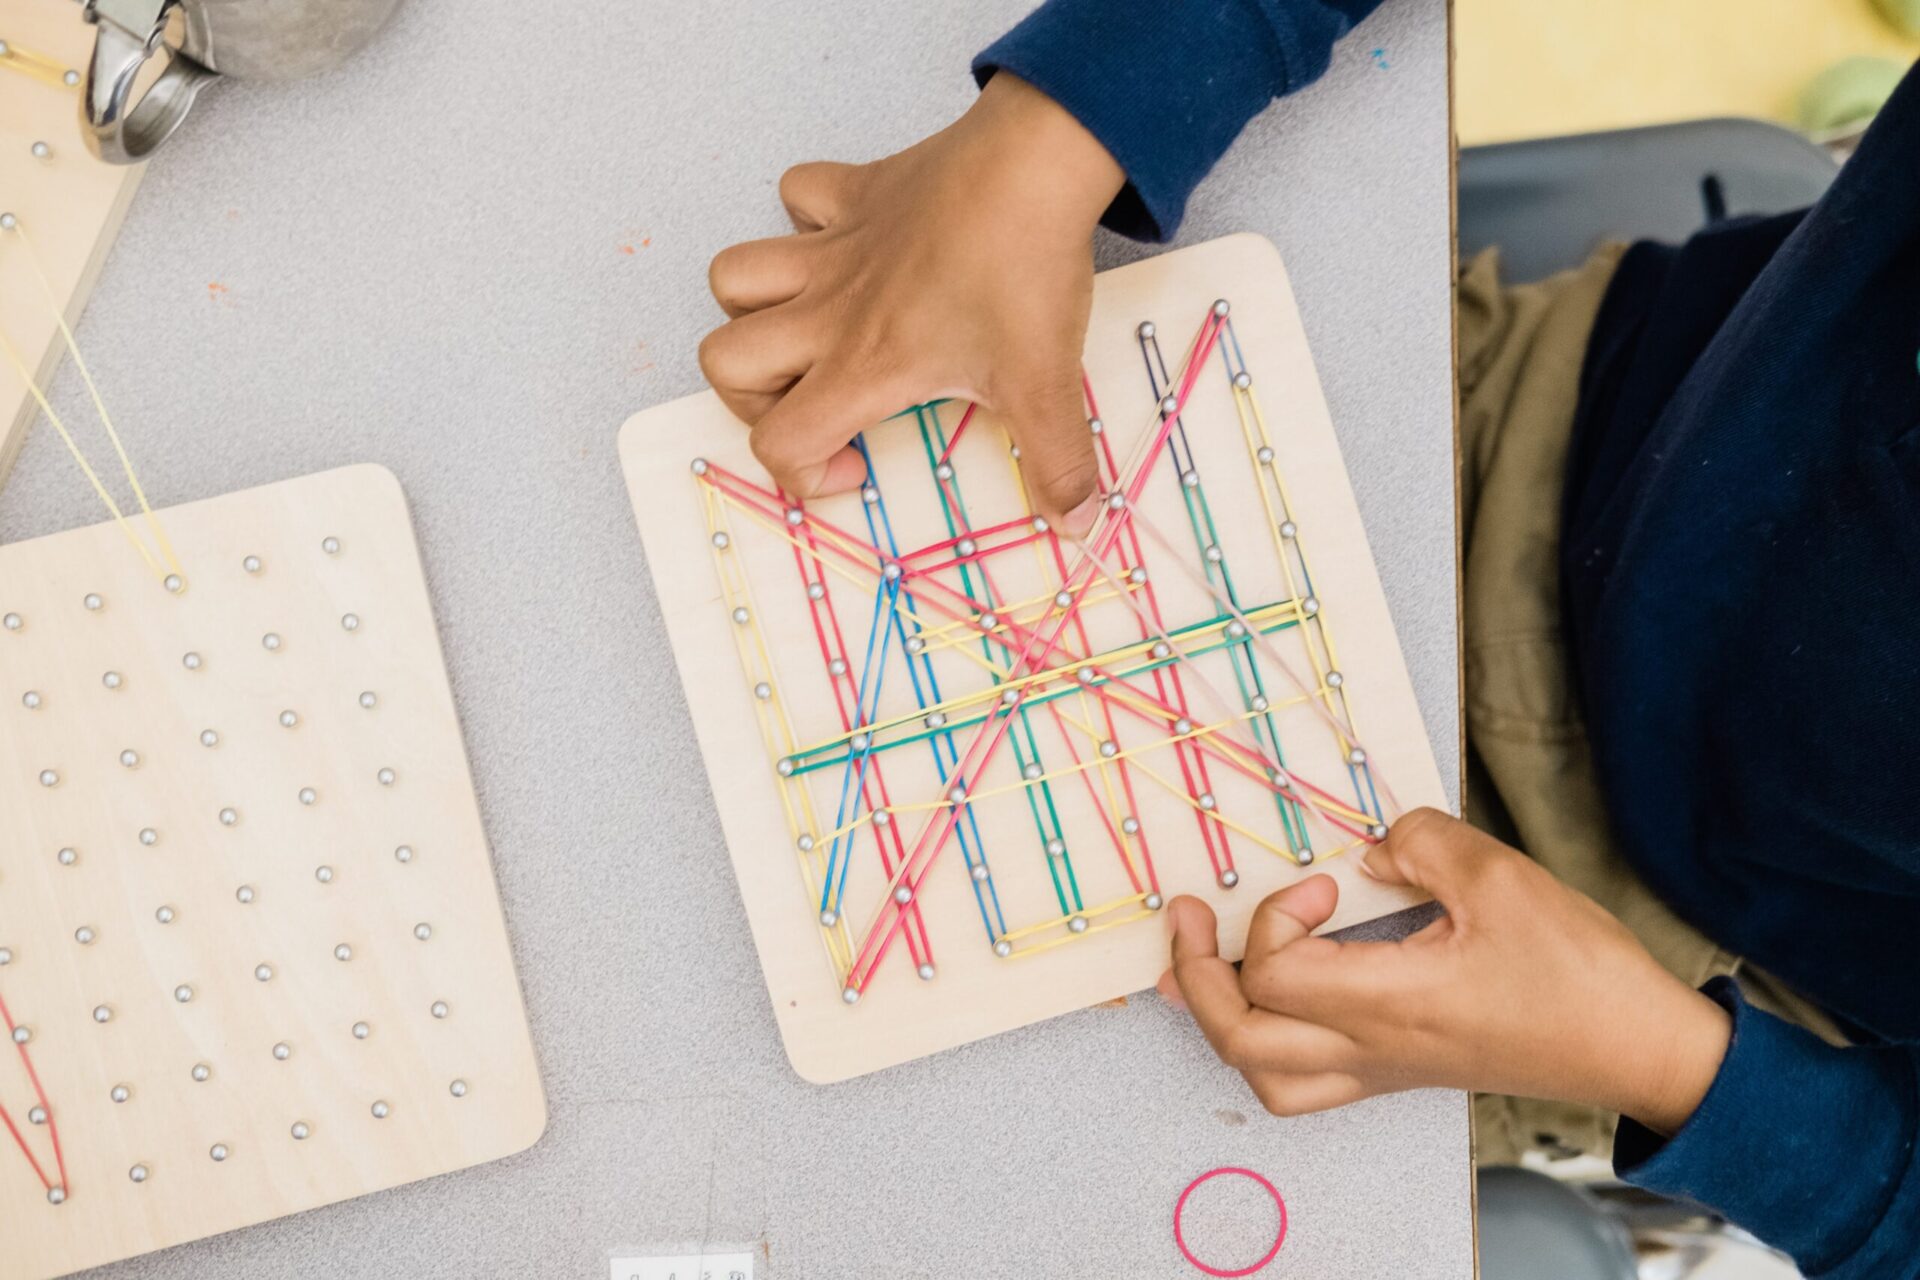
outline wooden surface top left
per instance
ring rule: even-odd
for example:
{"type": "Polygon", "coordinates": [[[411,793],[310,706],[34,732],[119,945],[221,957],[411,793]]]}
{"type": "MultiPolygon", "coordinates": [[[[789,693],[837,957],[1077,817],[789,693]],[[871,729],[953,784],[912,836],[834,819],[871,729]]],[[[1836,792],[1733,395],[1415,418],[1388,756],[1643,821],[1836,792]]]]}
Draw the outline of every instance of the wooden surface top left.
{"type": "MultiPolygon", "coordinates": [[[[23,241],[17,231],[0,230],[0,333],[14,347],[43,389],[66,352],[56,316],[76,322],[139,184],[142,166],[112,166],[93,157],[84,144],[80,120],[81,86],[65,79],[84,77],[94,29],[83,22],[79,6],[55,0],[12,0],[0,8],[0,40],[8,49],[0,58],[0,213],[12,213],[30,241],[23,241]]],[[[4,480],[40,407],[11,361],[0,357],[0,485],[4,480]]]]}

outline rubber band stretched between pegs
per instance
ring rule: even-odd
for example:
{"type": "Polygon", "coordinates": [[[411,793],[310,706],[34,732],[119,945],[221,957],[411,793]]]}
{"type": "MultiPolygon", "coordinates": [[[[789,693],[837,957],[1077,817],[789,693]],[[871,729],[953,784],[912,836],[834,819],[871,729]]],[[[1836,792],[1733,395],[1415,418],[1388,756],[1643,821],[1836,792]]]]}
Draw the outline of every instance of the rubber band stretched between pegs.
{"type": "Polygon", "coordinates": [[[52,87],[74,89],[79,83],[78,73],[44,54],[26,49],[11,41],[0,41],[5,50],[0,52],[0,68],[14,71],[52,87]]]}
{"type": "Polygon", "coordinates": [[[1177,1200],[1173,1215],[1173,1236],[1177,1247],[1188,1262],[1207,1275],[1226,1279],[1248,1276],[1266,1267],[1279,1253],[1288,1232],[1288,1216],[1284,1200],[1271,1182],[1259,1173],[1241,1167],[1221,1167],[1202,1174],[1187,1186],[1177,1200]],[[1254,1181],[1272,1197],[1279,1214],[1279,1225],[1275,1240],[1265,1254],[1248,1266],[1237,1269],[1217,1268],[1199,1259],[1185,1242],[1182,1227],[1182,1214],[1186,1203],[1194,1191],[1206,1182],[1224,1175],[1239,1175],[1254,1181]]]}
{"type": "Polygon", "coordinates": [[[38,280],[40,288],[68,352],[85,385],[155,542],[152,549],[140,538],[37,381],[23,354],[4,333],[0,333],[0,355],[12,366],[121,531],[158,579],[167,580],[172,591],[184,584],[183,571],[156,513],[151,507],[128,454],[76,342],[48,276],[29,238],[24,222],[11,214],[0,217],[0,228],[17,240],[38,280]]]}
{"type": "MultiPolygon", "coordinates": [[[[1185,430],[1180,416],[1208,355],[1232,336],[1218,311],[1210,311],[1175,369],[1169,370],[1161,356],[1154,390],[1170,392],[1156,397],[1154,422],[1134,445],[1124,466],[1116,462],[1106,432],[1097,433],[1111,497],[1089,538],[1063,540],[1043,526],[1029,536],[1024,530],[1040,523],[1029,515],[981,528],[973,527],[960,501],[957,476],[941,476],[943,462],[951,457],[960,428],[940,439],[928,437],[924,420],[920,428],[948,515],[947,539],[903,552],[893,544],[890,526],[884,550],[874,515],[885,521],[885,505],[874,485],[861,510],[867,514],[865,539],[805,508],[788,494],[768,489],[714,464],[695,461],[694,472],[707,489],[710,533],[717,540],[723,532],[715,522],[718,508],[734,509],[790,546],[808,589],[812,619],[844,718],[840,733],[810,745],[795,745],[792,724],[783,724],[786,749],[773,752],[776,764],[784,764],[783,779],[814,768],[840,768],[872,775],[879,763],[872,741],[881,733],[912,724],[917,714],[930,712],[922,696],[916,713],[881,717],[864,707],[874,691],[867,676],[880,640],[875,630],[855,678],[851,655],[833,608],[827,580],[834,577],[880,593],[890,608],[876,607],[875,624],[891,618],[894,632],[903,630],[892,608],[926,591],[931,597],[908,608],[923,650],[951,648],[987,669],[995,685],[984,692],[936,700],[941,726],[954,759],[942,767],[942,799],[928,803],[893,803],[883,796],[879,805],[889,816],[924,813],[928,821],[905,849],[902,830],[893,833],[892,868],[886,868],[889,893],[865,929],[849,965],[845,956],[829,956],[843,971],[847,989],[858,990],[903,930],[912,951],[918,918],[897,910],[900,888],[916,889],[946,840],[960,826],[951,815],[962,810],[971,821],[974,804],[1000,790],[970,790],[964,802],[950,798],[949,769],[964,777],[984,766],[980,757],[992,755],[1012,713],[1003,711],[1007,691],[1047,686],[1071,673],[1093,672],[1098,679],[1073,681],[1060,691],[1082,699],[1095,694],[1101,726],[1063,715],[1049,694],[1015,700],[1022,718],[1030,707],[1044,704],[1059,726],[1073,766],[1044,769],[1034,778],[1022,767],[1022,781],[1005,790],[1028,792],[1075,774],[1084,780],[1136,888],[1140,880],[1128,848],[1093,789],[1087,763],[1097,769],[1109,793],[1113,784],[1104,781],[1109,764],[1117,764],[1132,808],[1131,767],[1195,808],[1216,874],[1233,870],[1226,834],[1230,831],[1282,856],[1298,854],[1263,839],[1203,804],[1200,798],[1212,789],[1206,774],[1209,757],[1265,785],[1285,801],[1311,812],[1364,845],[1380,819],[1376,810],[1354,810],[1298,774],[1274,764],[1280,745],[1270,759],[1260,746],[1259,735],[1241,724],[1245,718],[1204,672],[1189,665],[1200,653],[1173,643],[1174,633],[1187,638],[1187,627],[1170,634],[1160,616],[1150,581],[1138,589],[1143,598],[1137,600],[1133,564],[1143,563],[1141,531],[1196,585],[1205,590],[1225,616],[1214,621],[1221,630],[1245,628],[1251,647],[1276,664],[1298,699],[1329,727],[1348,752],[1359,745],[1349,718],[1327,703],[1319,654],[1307,643],[1313,678],[1305,681],[1265,636],[1267,611],[1284,607],[1297,613],[1302,624],[1310,617],[1302,603],[1311,596],[1311,579],[1295,584],[1293,550],[1284,544],[1274,514],[1291,517],[1284,484],[1274,472],[1275,494],[1262,485],[1263,503],[1293,599],[1244,610],[1208,579],[1203,579],[1143,513],[1137,500],[1159,455],[1174,456],[1171,433],[1185,430]],[[1182,785],[1160,776],[1126,750],[1084,763],[1074,749],[1072,728],[1117,746],[1120,738],[1112,727],[1113,711],[1170,723],[1192,718],[1182,666],[1221,717],[1218,723],[1165,740],[1190,749],[1198,777],[1188,776],[1189,758],[1181,754],[1182,785]],[[1140,623],[1141,647],[1157,639],[1167,647],[1170,689],[1163,687],[1158,663],[1152,669],[1154,690],[1132,688],[1114,672],[1097,669],[1098,656],[1082,656],[1061,643],[1069,625],[1084,631],[1081,615],[1089,603],[1120,600],[1140,623]],[[1008,600],[994,587],[988,561],[1030,544],[1045,576],[1044,546],[1051,550],[1063,590],[1017,602],[1008,600]],[[991,630],[991,640],[1005,651],[997,662],[985,638],[980,641],[985,654],[975,656],[964,642],[974,637],[984,610],[1002,621],[991,630]],[[962,726],[974,730],[964,755],[952,744],[952,714],[972,710],[985,712],[962,726]],[[1050,657],[1058,651],[1074,661],[1071,666],[1056,669],[1029,661],[1036,647],[1050,657]],[[938,571],[958,566],[964,587],[957,591],[941,580],[938,571]],[[922,621],[921,603],[948,620],[928,629],[922,621]],[[848,716],[843,695],[849,691],[848,681],[859,687],[854,714],[848,716]],[[960,551],[962,542],[992,536],[994,545],[960,551]],[[978,591],[964,582],[976,568],[984,587],[978,591]],[[851,743],[864,734],[870,742],[855,752],[851,743]],[[1063,592],[1070,599],[1064,607],[1057,603],[1063,592]],[[835,659],[846,669],[832,674],[835,659]],[[1119,572],[1107,560],[1117,556],[1119,572]],[[841,753],[824,759],[830,747],[841,753]],[[901,584],[889,592],[887,581],[901,584]],[[1066,550],[1076,552],[1068,564],[1066,550]]],[[[841,812],[826,832],[810,812],[802,823],[794,812],[793,788],[783,785],[794,840],[826,841],[844,860],[839,867],[827,858],[827,882],[817,889],[808,874],[809,897],[822,890],[833,898],[823,906],[823,915],[839,897],[835,891],[856,856],[845,846],[860,827],[879,822],[860,813],[866,803],[841,812]]],[[[1268,438],[1268,428],[1256,399],[1236,386],[1235,409],[1253,461],[1268,438]]],[[[771,654],[760,628],[750,627],[757,661],[742,661],[749,679],[771,680],[757,673],[771,671],[771,654]]],[[[1059,925],[1056,919],[1012,931],[987,921],[988,932],[1001,942],[1023,933],[1043,933],[1059,925]]],[[[845,913],[834,911],[841,940],[851,949],[845,913]]],[[[1085,387],[1089,419],[1100,416],[1089,385],[1085,387]]],[[[843,792],[853,783],[864,796],[866,777],[843,778],[843,792]]],[[[785,715],[777,694],[763,709],[785,715]]],[[[1331,640],[1320,622],[1329,665],[1333,662],[1331,640]]],[[[808,790],[799,787],[800,808],[810,809],[808,790]]],[[[1062,901],[1062,910],[1079,906],[1077,885],[1072,888],[1073,904],[1062,901]]],[[[1107,904],[1123,914],[1131,898],[1107,904]]],[[[747,608],[741,622],[761,615],[757,609],[747,608]]],[[[1116,798],[1108,798],[1114,813],[1124,812],[1116,798]]],[[[1074,936],[1083,937],[1106,926],[1094,926],[1074,936]]],[[[975,416],[970,409],[962,418],[962,427],[975,416]]],[[[1308,573],[1300,550],[1300,573],[1308,573]]],[[[1343,853],[1351,844],[1324,853],[1343,853]]],[[[1091,649],[1082,635],[1081,649],[1091,649]]]]}

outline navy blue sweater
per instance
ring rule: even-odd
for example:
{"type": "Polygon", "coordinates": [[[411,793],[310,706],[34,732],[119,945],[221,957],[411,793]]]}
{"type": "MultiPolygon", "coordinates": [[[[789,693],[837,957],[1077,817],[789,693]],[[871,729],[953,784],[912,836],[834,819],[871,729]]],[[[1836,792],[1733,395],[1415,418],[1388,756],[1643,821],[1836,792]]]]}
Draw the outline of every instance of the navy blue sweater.
{"type": "MultiPolygon", "coordinates": [[[[1618,844],[1649,884],[1703,931],[1794,983],[1852,1027],[1859,1046],[1841,1050],[1745,1005],[1730,982],[1706,989],[1734,1015],[1731,1047],[1702,1106],[1670,1141],[1627,1121],[1614,1150],[1619,1173],[1646,1188],[1703,1201],[1792,1255],[1810,1276],[1920,1277],[1920,1091],[1920,939],[1920,498],[1920,73],[1910,76],[1826,198],[1807,214],[1715,228],[1677,249],[1642,244],[1623,260],[1590,342],[1567,481],[1562,571],[1575,671],[1618,844]]],[[[1324,70],[1332,43],[1376,6],[1369,0],[1050,0],[975,62],[978,78],[1009,69],[1059,100],[1111,150],[1131,180],[1106,223],[1143,239],[1170,235],[1192,190],[1255,113],[1324,70]]]]}
{"type": "Polygon", "coordinates": [[[1780,975],[1842,1020],[1862,1047],[1837,1051],[1750,1010],[1737,1014],[1734,1047],[1700,1114],[1666,1146],[1629,1124],[1615,1147],[1616,1166],[1640,1183],[1710,1202],[1793,1254],[1811,1274],[1920,1276],[1920,1164],[1915,1164],[1916,1070],[1920,1063],[1920,463],[1920,70],[1911,73],[1822,201],[1804,213],[1716,226],[1677,248],[1640,243],[1622,260],[1589,339],[1564,505],[1561,574],[1572,656],[1609,813],[1622,851],[1666,902],[1716,940],[1780,975]]]}

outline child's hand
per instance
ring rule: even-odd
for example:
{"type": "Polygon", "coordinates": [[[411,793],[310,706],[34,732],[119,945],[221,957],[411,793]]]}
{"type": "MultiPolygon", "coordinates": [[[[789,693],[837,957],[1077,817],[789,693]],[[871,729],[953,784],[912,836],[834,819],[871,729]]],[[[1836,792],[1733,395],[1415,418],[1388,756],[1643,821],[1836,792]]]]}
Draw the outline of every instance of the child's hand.
{"type": "Polygon", "coordinates": [[[1079,370],[1092,289],[1091,232],[1125,180],[1116,162],[1073,117],[1030,85],[1001,72],[955,125],[902,152],[867,165],[807,163],[785,173],[779,191],[798,233],[729,247],[713,259],[712,291],[732,320],[707,336],[699,351],[702,369],[730,410],[751,425],[753,451],[779,483],[802,498],[843,491],[859,485],[865,467],[848,442],[854,434],[915,403],[943,397],[974,401],[1000,415],[1021,449],[1023,469],[1037,509],[1076,534],[1092,523],[1097,467],[1083,407],[1079,370]]]}
{"type": "Polygon", "coordinates": [[[1318,875],[1266,898],[1255,911],[1240,971],[1219,957],[1214,914],[1204,903],[1183,896],[1170,903],[1173,965],[1159,989],[1182,998],[1223,1060],[1242,1072],[1268,1111],[1288,1115],[1330,1108],[1382,1092],[1436,1086],[1583,1102],[1626,1113],[1656,1131],[1671,1134],[1691,1115],[1719,1069],[1731,1028],[1722,1008],[1662,970],[1621,923],[1518,852],[1442,813],[1420,809],[1401,818],[1362,864],[1376,879],[1424,887],[1447,909],[1447,916],[1398,943],[1343,943],[1308,935],[1334,912],[1338,886],[1318,875]]]}

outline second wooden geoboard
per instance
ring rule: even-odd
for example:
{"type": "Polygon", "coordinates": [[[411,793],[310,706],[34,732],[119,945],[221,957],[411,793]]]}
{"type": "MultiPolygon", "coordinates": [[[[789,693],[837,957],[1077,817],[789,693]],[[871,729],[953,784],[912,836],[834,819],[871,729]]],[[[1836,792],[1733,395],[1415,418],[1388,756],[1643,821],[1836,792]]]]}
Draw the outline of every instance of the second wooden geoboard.
{"type": "Polygon", "coordinates": [[[45,1276],[81,1269],[504,1156],[530,1146],[545,1128],[545,1107],[487,847],[406,503],[391,473],[361,465],[157,512],[182,575],[171,592],[112,522],[0,548],[0,1010],[13,1043],[0,1042],[0,1207],[7,1276],[45,1276]]]}
{"type": "Polygon", "coordinates": [[[1084,546],[1062,539],[1032,512],[1006,434],[988,415],[954,403],[921,406],[863,433],[870,476],[860,492],[804,504],[776,491],[749,452],[746,432],[711,393],[655,408],[627,422],[619,445],[632,499],[773,1006],[793,1066],[816,1083],[848,1078],[1150,986],[1168,962],[1160,911],[1174,893],[1202,895],[1219,912],[1223,948],[1238,948],[1252,909],[1268,892],[1323,870],[1340,883],[1339,928],[1410,905],[1416,896],[1361,877],[1351,857],[1408,807],[1446,802],[1285,273],[1270,243],[1236,235],[1098,276],[1084,362],[1088,421],[1109,503],[1084,546]]]}

